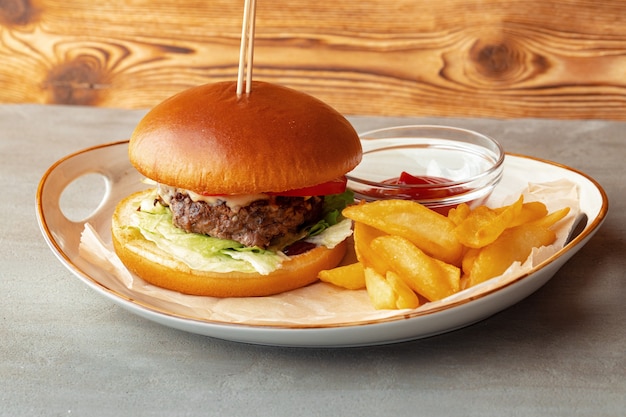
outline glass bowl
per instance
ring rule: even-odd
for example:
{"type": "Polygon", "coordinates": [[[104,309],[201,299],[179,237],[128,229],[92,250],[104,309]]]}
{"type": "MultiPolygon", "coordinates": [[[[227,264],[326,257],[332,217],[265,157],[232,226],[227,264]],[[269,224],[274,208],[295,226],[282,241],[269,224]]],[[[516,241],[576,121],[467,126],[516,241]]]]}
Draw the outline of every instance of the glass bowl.
{"type": "Polygon", "coordinates": [[[347,174],[348,186],[355,194],[355,199],[370,201],[384,199],[408,199],[417,201],[434,210],[446,214],[450,209],[461,203],[467,203],[472,206],[484,203],[502,177],[503,165],[505,154],[501,145],[495,140],[481,133],[456,127],[429,125],[413,125],[385,128],[371,131],[360,134],[363,147],[363,160],[356,168],[347,174]]]}

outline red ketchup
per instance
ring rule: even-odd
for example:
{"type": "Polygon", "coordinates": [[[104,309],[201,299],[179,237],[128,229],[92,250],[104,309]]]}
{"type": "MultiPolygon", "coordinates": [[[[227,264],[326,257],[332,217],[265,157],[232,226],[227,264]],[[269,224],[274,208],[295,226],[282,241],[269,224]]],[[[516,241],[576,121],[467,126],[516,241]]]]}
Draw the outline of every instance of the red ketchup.
{"type": "MultiPolygon", "coordinates": [[[[418,176],[412,175],[403,171],[399,177],[389,179],[382,182],[383,184],[403,186],[404,185],[433,185],[433,187],[423,187],[405,188],[399,187],[389,188],[373,189],[361,191],[362,195],[378,198],[384,198],[388,199],[392,198],[410,200],[428,200],[444,198],[462,194],[468,191],[464,186],[441,188],[437,186],[451,181],[445,178],[432,176],[418,176]]],[[[442,214],[447,215],[448,211],[456,205],[445,206],[430,208],[442,214]]]]}

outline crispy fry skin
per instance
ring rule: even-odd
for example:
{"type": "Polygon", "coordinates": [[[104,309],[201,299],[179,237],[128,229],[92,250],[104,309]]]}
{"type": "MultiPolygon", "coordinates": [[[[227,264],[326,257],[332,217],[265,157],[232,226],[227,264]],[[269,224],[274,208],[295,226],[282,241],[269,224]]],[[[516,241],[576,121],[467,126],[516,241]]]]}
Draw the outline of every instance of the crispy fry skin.
{"type": "Polygon", "coordinates": [[[523,199],[521,196],[514,204],[505,207],[501,210],[494,210],[484,206],[480,206],[470,212],[468,216],[456,227],[455,233],[459,241],[465,246],[469,248],[479,248],[487,245],[495,241],[500,234],[517,218],[522,211],[523,199]]]}
{"type": "Polygon", "coordinates": [[[413,291],[421,295],[430,301],[439,300],[457,292],[460,287],[460,268],[445,263],[429,256],[406,239],[399,236],[382,236],[372,240],[371,247],[391,266],[391,270],[400,276],[413,291]]]}
{"type": "Polygon", "coordinates": [[[365,280],[363,266],[360,262],[357,262],[352,264],[340,266],[329,270],[321,270],[318,275],[321,281],[330,283],[343,288],[354,290],[365,288],[365,280]]]}

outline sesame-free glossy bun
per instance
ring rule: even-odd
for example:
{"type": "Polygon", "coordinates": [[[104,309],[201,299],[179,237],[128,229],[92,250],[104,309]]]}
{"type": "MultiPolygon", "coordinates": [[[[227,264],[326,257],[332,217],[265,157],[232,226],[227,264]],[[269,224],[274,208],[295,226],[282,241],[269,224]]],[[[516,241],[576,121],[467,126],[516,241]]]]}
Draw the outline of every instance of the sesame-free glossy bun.
{"type": "Polygon", "coordinates": [[[331,107],[310,95],[271,83],[253,82],[250,94],[236,95],[236,82],[220,82],[191,88],[171,97],[156,106],[140,121],[132,135],[129,146],[130,161],[140,173],[158,182],[201,193],[218,194],[249,194],[263,192],[279,192],[312,186],[332,180],[349,172],[360,162],[362,150],[358,135],[347,119],[331,107]]]}
{"type": "Polygon", "coordinates": [[[148,190],[133,194],[121,201],[117,206],[112,219],[112,237],[114,249],[121,261],[128,269],[147,282],[157,286],[187,294],[204,296],[225,297],[263,296],[276,294],[305,286],[317,281],[318,272],[324,269],[331,269],[340,263],[346,252],[347,243],[345,241],[331,249],[319,247],[292,258],[284,263],[281,268],[267,275],[255,273],[232,272],[224,273],[193,270],[184,263],[159,248],[153,242],[147,241],[135,227],[129,227],[131,213],[137,209],[137,203],[152,192],[148,190]]]}

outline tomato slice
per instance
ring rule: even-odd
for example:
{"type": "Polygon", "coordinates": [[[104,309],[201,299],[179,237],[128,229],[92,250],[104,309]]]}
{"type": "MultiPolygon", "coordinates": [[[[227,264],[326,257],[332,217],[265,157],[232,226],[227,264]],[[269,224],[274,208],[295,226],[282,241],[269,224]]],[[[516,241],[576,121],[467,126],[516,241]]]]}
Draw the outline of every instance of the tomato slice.
{"type": "Polygon", "coordinates": [[[313,186],[279,192],[269,192],[266,194],[277,196],[297,197],[312,196],[318,196],[343,193],[346,189],[347,179],[344,175],[333,180],[313,186]]]}

